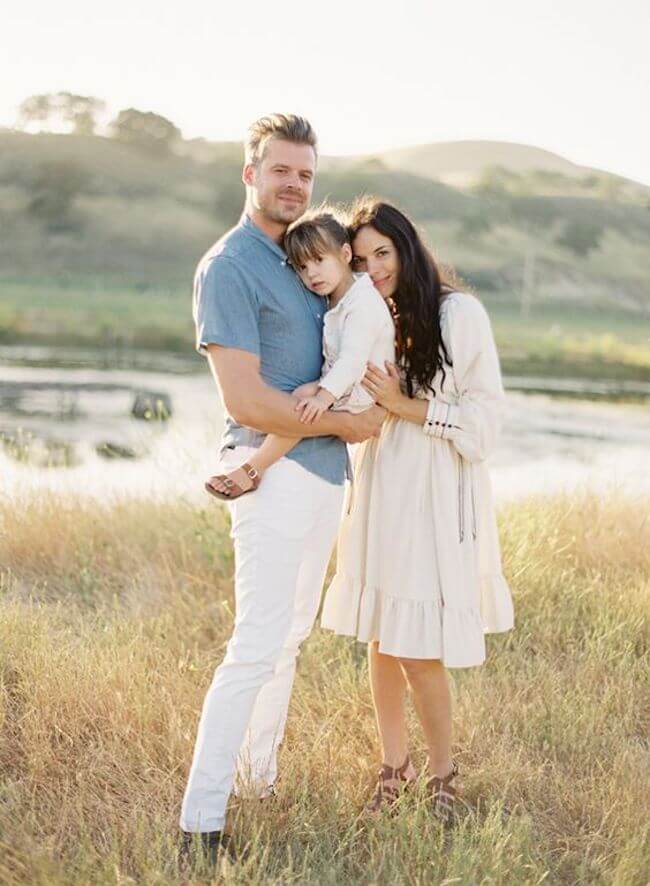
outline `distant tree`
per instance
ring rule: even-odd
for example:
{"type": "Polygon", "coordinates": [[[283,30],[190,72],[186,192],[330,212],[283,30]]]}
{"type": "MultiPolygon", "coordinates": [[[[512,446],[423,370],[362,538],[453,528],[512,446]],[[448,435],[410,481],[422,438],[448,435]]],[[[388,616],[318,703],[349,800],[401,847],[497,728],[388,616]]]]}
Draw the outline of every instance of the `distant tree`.
{"type": "Polygon", "coordinates": [[[567,222],[557,239],[558,244],[570,250],[575,254],[581,256],[585,256],[598,247],[602,238],[603,233],[603,229],[601,225],[595,223],[584,221],[572,221],[567,222]]]}
{"type": "Polygon", "coordinates": [[[82,135],[94,135],[97,124],[97,117],[105,110],[106,106],[105,102],[97,98],[89,96],[85,96],[69,95],[67,112],[70,120],[73,124],[75,134],[82,135]]]}
{"type": "Polygon", "coordinates": [[[18,112],[18,124],[19,128],[26,128],[33,123],[46,123],[49,119],[52,112],[52,95],[47,94],[29,96],[20,104],[18,112]]]}
{"type": "Polygon", "coordinates": [[[74,200],[83,191],[88,179],[87,172],[69,159],[44,163],[36,174],[31,187],[31,197],[26,210],[45,225],[49,231],[69,230],[77,227],[77,222],[72,213],[74,200]]]}
{"type": "Polygon", "coordinates": [[[122,110],[110,124],[109,129],[111,136],[119,141],[136,146],[155,153],[167,153],[174,143],[181,138],[180,130],[168,119],[152,112],[143,112],[133,108],[122,110]]]}
{"type": "Polygon", "coordinates": [[[55,130],[66,129],[80,135],[94,135],[97,123],[97,117],[105,108],[105,102],[93,96],[83,96],[65,92],[31,95],[20,104],[18,115],[19,127],[28,129],[34,124],[45,129],[55,130]]]}

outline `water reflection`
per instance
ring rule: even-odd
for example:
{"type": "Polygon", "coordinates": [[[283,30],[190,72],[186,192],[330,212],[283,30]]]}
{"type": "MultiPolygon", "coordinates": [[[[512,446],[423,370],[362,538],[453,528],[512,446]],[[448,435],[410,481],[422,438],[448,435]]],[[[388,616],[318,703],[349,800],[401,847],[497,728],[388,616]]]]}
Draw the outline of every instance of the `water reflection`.
{"type": "MultiPolygon", "coordinates": [[[[179,496],[203,502],[203,478],[214,470],[222,417],[216,389],[205,367],[199,374],[172,374],[129,370],[6,366],[0,372],[0,478],[2,492],[11,496],[30,489],[65,491],[104,499],[129,495],[157,497],[179,496]]],[[[505,426],[499,447],[491,460],[495,492],[501,501],[532,492],[547,492],[584,486],[599,489],[612,486],[634,492],[650,491],[650,473],[646,467],[650,435],[648,406],[561,399],[510,391],[505,426]]]]}

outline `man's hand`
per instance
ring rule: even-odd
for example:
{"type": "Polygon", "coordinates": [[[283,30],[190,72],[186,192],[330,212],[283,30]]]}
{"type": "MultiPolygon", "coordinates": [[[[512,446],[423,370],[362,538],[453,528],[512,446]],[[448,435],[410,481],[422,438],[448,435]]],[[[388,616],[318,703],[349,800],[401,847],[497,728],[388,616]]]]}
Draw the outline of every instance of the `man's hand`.
{"type": "Polygon", "coordinates": [[[374,406],[362,413],[354,415],[349,415],[346,424],[345,431],[340,434],[341,438],[347,443],[361,443],[372,437],[379,437],[383,423],[387,415],[387,410],[379,406],[374,406]]]}

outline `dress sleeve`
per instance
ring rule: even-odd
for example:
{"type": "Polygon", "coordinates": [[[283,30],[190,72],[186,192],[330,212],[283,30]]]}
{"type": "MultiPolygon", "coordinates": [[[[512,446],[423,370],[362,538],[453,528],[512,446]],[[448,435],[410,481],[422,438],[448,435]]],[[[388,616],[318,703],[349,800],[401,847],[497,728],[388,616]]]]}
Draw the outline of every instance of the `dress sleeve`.
{"type": "Polygon", "coordinates": [[[344,318],[341,334],[339,354],[330,370],[321,378],[320,387],[330,392],[338,400],[363,378],[373,347],[387,319],[391,322],[387,307],[379,295],[375,298],[374,293],[356,297],[352,306],[344,318]]]}
{"type": "Polygon", "coordinates": [[[474,296],[462,294],[446,305],[441,320],[442,335],[453,363],[453,371],[456,382],[456,395],[445,393],[449,382],[443,385],[442,395],[435,398],[427,416],[427,423],[432,423],[425,429],[433,436],[450,440],[460,455],[472,462],[482,462],[492,451],[500,431],[505,397],[496,347],[489,318],[483,305],[474,296]]]}

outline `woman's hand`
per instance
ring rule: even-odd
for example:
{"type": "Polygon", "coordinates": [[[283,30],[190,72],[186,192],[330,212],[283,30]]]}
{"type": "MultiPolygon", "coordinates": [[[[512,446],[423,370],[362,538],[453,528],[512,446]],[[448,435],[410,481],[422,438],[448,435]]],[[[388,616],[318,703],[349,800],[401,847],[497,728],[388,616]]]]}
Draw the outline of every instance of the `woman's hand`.
{"type": "Polygon", "coordinates": [[[386,373],[372,363],[368,364],[366,372],[362,381],[362,385],[370,394],[377,403],[392,413],[399,414],[399,407],[406,398],[401,390],[399,373],[395,364],[385,361],[386,373]]]}

